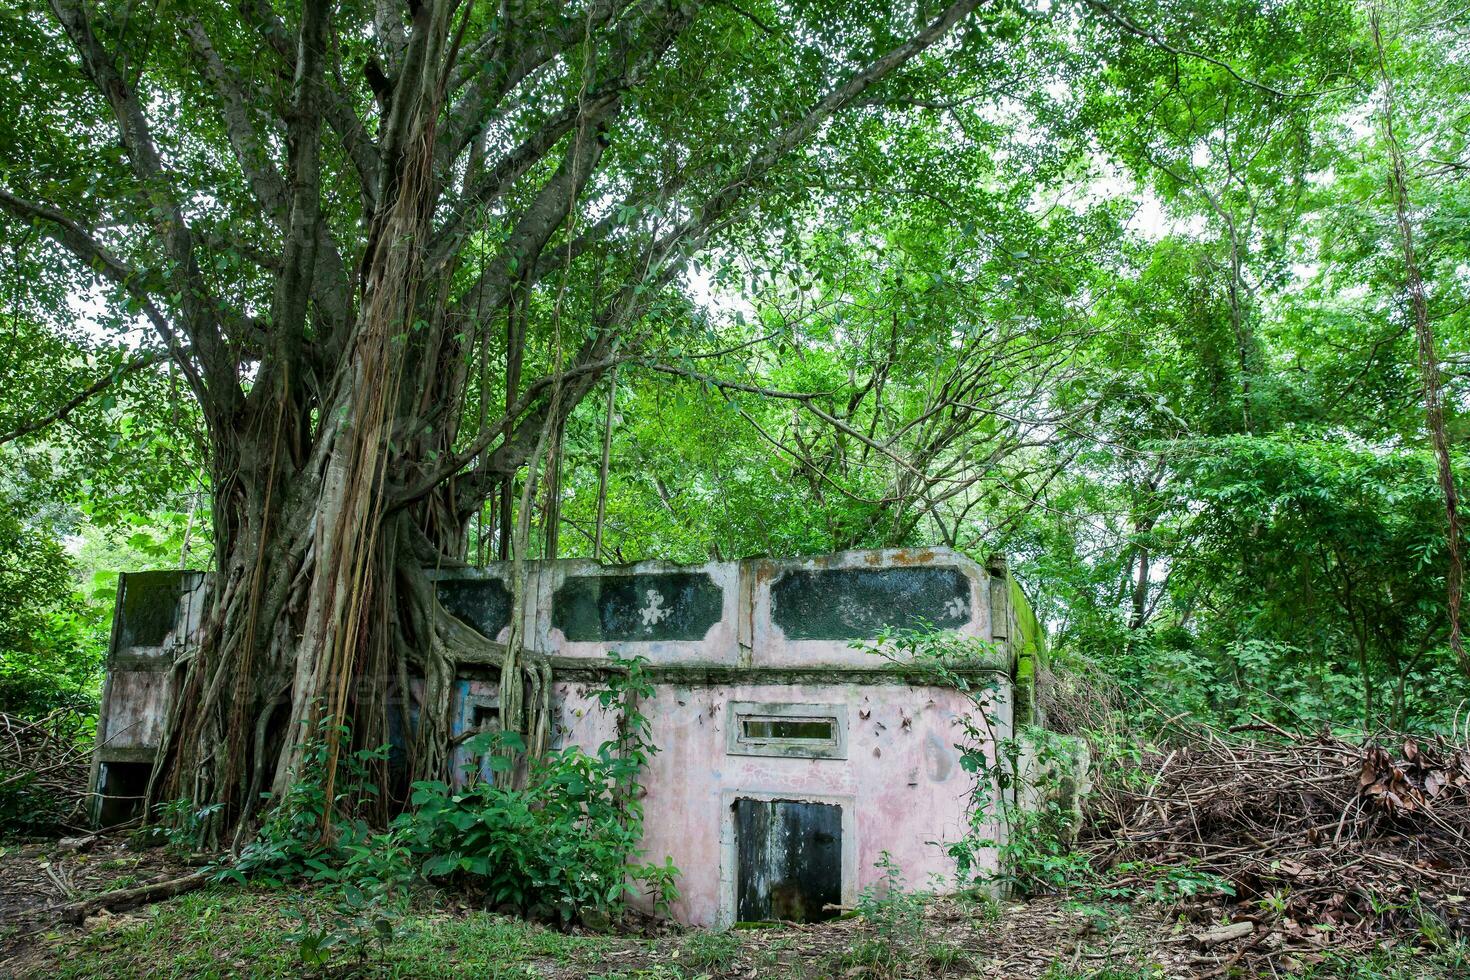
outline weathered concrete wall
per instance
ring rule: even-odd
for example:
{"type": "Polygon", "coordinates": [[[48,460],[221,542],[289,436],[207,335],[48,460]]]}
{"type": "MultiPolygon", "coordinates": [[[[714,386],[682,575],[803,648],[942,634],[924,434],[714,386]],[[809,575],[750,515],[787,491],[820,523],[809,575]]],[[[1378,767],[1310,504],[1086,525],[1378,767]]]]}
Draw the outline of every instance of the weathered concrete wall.
{"type": "MultiPolygon", "coordinates": [[[[645,775],[645,858],[658,861],[669,855],[682,872],[674,916],[692,925],[728,925],[736,916],[736,799],[793,800],[835,804],[843,812],[841,896],[846,905],[880,876],[874,865],[886,849],[915,886],[952,876],[954,867],[942,845],[966,833],[973,781],[959,766],[960,718],[972,705],[957,691],[916,684],[887,660],[853,644],[872,639],[885,627],[938,626],[988,641],[998,639],[992,624],[1012,622],[1007,581],[947,549],[858,551],[789,561],[755,560],[680,567],[654,561],[610,570],[581,560],[536,564],[529,569],[526,632],[535,648],[552,655],[559,671],[579,678],[557,682],[553,696],[557,745],[577,745],[590,752],[614,738],[614,720],[594,700],[609,653],[645,657],[656,680],[654,698],[641,705],[659,750],[645,775]],[[807,706],[809,714],[836,718],[844,734],[840,756],[742,754],[732,746],[733,713],[740,704],[807,706]]],[[[456,735],[473,726],[472,714],[494,700],[494,683],[466,682],[456,717],[456,735]]],[[[1003,739],[1012,728],[1007,683],[991,712],[990,727],[1003,739]]],[[[987,666],[1007,678],[1011,667],[1008,650],[998,650],[987,666]]],[[[448,581],[468,595],[462,572],[441,577],[441,597],[448,581]]],[[[504,620],[494,619],[481,631],[503,639],[504,620]]],[[[468,574],[483,584],[487,572],[468,574]]],[[[459,765],[475,764],[461,753],[459,765]]]]}
{"type": "MultiPolygon", "coordinates": [[[[947,549],[888,549],[787,560],[758,559],[687,566],[655,561],[611,568],[579,560],[528,563],[524,629],[530,646],[566,662],[602,663],[610,650],[627,650],[661,666],[812,669],[822,667],[874,670],[885,665],[870,653],[854,648],[853,641],[872,640],[884,626],[911,628],[930,625],[986,640],[992,639],[992,573],[947,549]]],[[[440,597],[446,607],[491,639],[506,639],[510,609],[507,566],[482,569],[447,569],[435,573],[440,597]]],[[[1001,652],[989,666],[1007,670],[1007,655],[1001,652]]]]}
{"type": "MultiPolygon", "coordinates": [[[[657,684],[654,698],[639,707],[652,721],[652,738],[659,748],[645,776],[645,858],[658,861],[669,855],[681,870],[680,898],[671,911],[681,921],[702,926],[727,925],[734,921],[736,863],[733,810],[737,798],[832,802],[842,807],[844,817],[842,903],[851,906],[862,888],[879,880],[875,865],[886,849],[914,886],[926,886],[933,874],[950,880],[955,867],[939,844],[962,837],[967,825],[971,779],[959,766],[960,717],[971,709],[968,700],[952,689],[850,680],[840,683],[657,684]],[[847,731],[844,759],[733,755],[727,749],[732,704],[742,702],[799,704],[842,713],[847,731]]],[[[556,691],[557,723],[564,742],[592,750],[614,736],[614,719],[595,704],[595,683],[559,683],[556,691]]],[[[1008,730],[1008,707],[999,704],[991,723],[1008,730]]]]}
{"type": "MultiPolygon", "coordinates": [[[[973,777],[958,765],[968,699],[861,647],[886,627],[936,626],[997,644],[971,667],[1001,679],[1001,692],[986,721],[999,739],[1013,730],[1009,683],[1016,664],[1008,638],[1023,630],[1003,567],[988,569],[943,548],[853,552],[795,560],[752,560],[683,567],[655,561],[608,569],[586,561],[529,562],[524,630],[531,648],[550,657],[556,673],[553,737],[591,752],[614,737],[615,719],[595,703],[614,654],[645,657],[656,693],[641,706],[659,750],[645,775],[645,858],[661,862],[668,855],[682,871],[676,917],[694,925],[726,925],[738,907],[737,800],[820,804],[827,847],[840,847],[841,881],[832,887],[846,905],[880,876],[874,865],[887,850],[916,887],[954,872],[943,846],[966,832],[973,777]]],[[[162,603],[128,604],[140,580],[162,595],[171,583],[128,576],[120,600],[112,669],[100,730],[134,756],[98,754],[103,766],[143,757],[157,741],[163,712],[160,668],[194,639],[203,576],[172,580],[173,614],[162,603]],[[150,669],[128,672],[143,657],[150,669]]],[[[505,640],[512,608],[508,566],[435,572],[438,593],[446,610],[491,639],[505,640]]],[[[466,666],[452,694],[455,736],[498,725],[498,684],[483,665],[466,666]]],[[[478,761],[459,749],[455,765],[473,768],[478,761]]],[[[411,702],[422,695],[422,683],[411,682],[411,702]]]]}
{"type": "Polygon", "coordinates": [[[939,627],[988,641],[992,635],[987,571],[959,555],[943,549],[860,551],[788,561],[759,561],[753,565],[753,665],[764,667],[807,667],[816,665],[869,669],[875,666],[873,654],[852,646],[853,641],[872,640],[885,627],[908,628],[939,627]]]}
{"type": "Polygon", "coordinates": [[[191,571],[170,570],[120,574],[106,676],[102,693],[91,781],[95,793],[94,818],[104,825],[121,821],[133,813],[141,799],[167,714],[168,674],[178,654],[197,645],[205,595],[205,574],[191,571]]]}

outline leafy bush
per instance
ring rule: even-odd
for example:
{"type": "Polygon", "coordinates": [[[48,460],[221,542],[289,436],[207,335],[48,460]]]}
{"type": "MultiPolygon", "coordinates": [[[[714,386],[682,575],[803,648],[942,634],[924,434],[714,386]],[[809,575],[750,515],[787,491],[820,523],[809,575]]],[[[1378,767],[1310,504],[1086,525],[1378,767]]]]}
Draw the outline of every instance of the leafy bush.
{"type": "MultiPolygon", "coordinates": [[[[329,801],[325,790],[331,751],[325,740],[319,737],[308,740],[303,749],[303,763],[282,799],[269,809],[256,837],[242,848],[236,862],[219,868],[218,879],[242,882],[248,879],[275,885],[296,877],[332,876],[336,867],[345,865],[354,847],[373,837],[370,825],[359,817],[339,811],[344,801],[377,794],[368,777],[371,765],[386,758],[390,750],[386,745],[374,750],[364,750],[339,758],[335,797],[329,801]],[[324,834],[329,812],[333,819],[333,833],[324,834]]],[[[337,726],[340,741],[346,743],[348,734],[346,726],[337,726]]]]}
{"type": "MultiPolygon", "coordinates": [[[[615,674],[599,699],[604,708],[619,709],[618,735],[590,755],[573,746],[530,760],[524,789],[478,779],[472,769],[469,785],[459,791],[437,780],[415,783],[411,810],[394,823],[422,862],[421,871],[428,878],[463,877],[484,888],[491,903],[509,903],[521,909],[554,913],[566,922],[587,910],[617,911],[640,880],[649,888],[656,904],[664,907],[678,895],[673,883],[678,872],[670,862],[629,865],[642,835],[643,809],[637,793],[637,779],[653,751],[648,719],[636,709],[637,698],[653,694],[640,660],[617,661],[624,672],[615,674]]],[[[489,732],[468,741],[472,755],[486,755],[494,772],[508,773],[512,760],[505,750],[524,751],[520,737],[511,733],[489,732]]]]}
{"type": "Polygon", "coordinates": [[[31,526],[21,520],[11,500],[0,495],[0,710],[34,719],[64,706],[88,713],[95,711],[103,649],[100,630],[75,590],[73,561],[48,530],[31,526]]]}
{"type": "MultiPolygon", "coordinates": [[[[1130,690],[1129,714],[1152,723],[1186,714],[1222,727],[1252,722],[1257,716],[1293,729],[1339,728],[1432,731],[1452,729],[1467,684],[1447,641],[1445,507],[1433,455],[1398,438],[1361,440],[1295,426],[1279,433],[1208,437],[1158,444],[1169,456],[1173,476],[1158,486],[1139,486],[1123,500],[1105,497],[1088,501],[1094,511],[1141,507],[1113,549],[1078,539],[1042,519],[1030,572],[1050,598],[1057,656],[1082,670],[1108,675],[1130,690]],[[1155,575],[1145,590],[1136,586],[1139,554],[1146,554],[1155,575]],[[1141,604],[1136,610],[1122,599],[1131,592],[1141,604]]],[[[1455,480],[1465,484],[1463,458],[1455,480]]]]}
{"type": "Polygon", "coordinates": [[[878,939],[889,945],[900,945],[914,938],[923,930],[923,896],[907,890],[907,883],[901,869],[886,849],[875,866],[881,873],[880,882],[866,886],[860,893],[856,907],[859,918],[872,927],[878,939]]]}
{"type": "MultiPolygon", "coordinates": [[[[255,838],[244,846],[235,862],[214,867],[215,880],[280,885],[297,879],[315,885],[318,902],[309,906],[299,894],[291,914],[300,924],[284,937],[295,944],[303,966],[314,971],[327,967],[336,949],[348,949],[362,965],[375,945],[380,953],[395,937],[395,924],[403,918],[418,878],[401,831],[375,832],[367,822],[354,814],[340,812],[344,801],[376,793],[368,780],[371,767],[387,758],[389,747],[361,751],[339,759],[335,798],[328,800],[325,788],[331,748],[318,736],[304,744],[303,764],[284,797],[269,811],[255,838]],[[324,832],[329,812],[334,819],[332,832],[324,832]]],[[[164,806],[162,834],[174,848],[197,845],[203,840],[213,805],[197,809],[184,800],[164,806]]],[[[336,726],[341,741],[347,741],[347,726],[336,726]]]]}
{"type": "Polygon", "coordinates": [[[137,834],[145,843],[162,845],[165,849],[180,855],[198,851],[204,847],[210,818],[221,810],[221,804],[212,804],[202,807],[195,807],[187,797],[162,803],[159,807],[156,822],[140,829],[137,834]]]}
{"type": "Polygon", "coordinates": [[[326,913],[312,913],[300,899],[291,913],[301,924],[286,937],[296,944],[302,964],[311,968],[327,967],[335,947],[348,948],[361,965],[375,945],[381,955],[396,937],[408,909],[412,889],[417,882],[408,851],[398,833],[367,834],[342,845],[343,861],[336,867],[313,861],[310,879],[322,886],[318,892],[330,902],[326,913]]]}
{"type": "MultiPolygon", "coordinates": [[[[592,913],[616,914],[640,881],[662,908],[678,896],[672,862],[631,864],[642,835],[642,806],[638,799],[638,777],[653,752],[648,721],[636,708],[637,699],[653,693],[640,660],[616,661],[620,670],[598,698],[603,707],[619,711],[618,735],[591,755],[571,746],[525,762],[526,786],[511,785],[514,755],[525,751],[521,738],[511,733],[484,733],[466,743],[475,754],[486,753],[499,781],[485,781],[472,768],[460,790],[438,780],[415,783],[410,808],[380,832],[356,815],[339,812],[345,801],[377,793],[368,780],[372,767],[387,757],[388,746],[342,758],[333,800],[325,794],[328,749],[320,739],[306,745],[302,770],[236,861],[215,871],[218,879],[279,884],[296,878],[318,884],[334,904],[331,916],[302,917],[301,928],[292,934],[307,966],[320,966],[338,945],[354,949],[362,959],[372,945],[386,943],[414,884],[432,878],[482,888],[490,901],[569,920],[592,913]],[[333,813],[333,834],[323,836],[324,815],[333,813]]],[[[189,827],[193,816],[186,807],[175,815],[189,827]]]]}

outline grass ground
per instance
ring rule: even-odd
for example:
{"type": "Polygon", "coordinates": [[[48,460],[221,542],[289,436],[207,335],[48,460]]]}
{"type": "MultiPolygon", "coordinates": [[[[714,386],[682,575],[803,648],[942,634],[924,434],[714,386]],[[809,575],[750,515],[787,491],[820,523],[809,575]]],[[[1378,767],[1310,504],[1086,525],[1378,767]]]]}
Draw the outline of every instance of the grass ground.
{"type": "MultiPolygon", "coordinates": [[[[1003,905],[933,902],[904,937],[876,935],[871,924],[852,920],[815,926],[709,932],[650,925],[642,933],[568,933],[461,906],[441,894],[423,896],[412,913],[395,922],[394,939],[381,946],[372,941],[360,953],[344,943],[326,951],[326,963],[303,961],[302,921],[325,922],[332,912],[320,899],[291,890],[223,887],[197,892],[127,914],[95,917],[79,928],[46,929],[12,938],[9,959],[0,965],[0,974],[27,977],[360,977],[590,978],[698,978],[951,977],[1032,978],[1039,980],[1148,980],[1181,977],[1272,975],[1238,970],[1191,949],[1180,926],[1154,910],[1124,906],[1078,906],[1061,901],[1003,905]]],[[[1314,980],[1428,980],[1470,976],[1470,954],[1463,946],[1437,951],[1406,948],[1348,961],[1335,958],[1328,943],[1319,954],[1281,960],[1279,972],[1314,980]]]]}
{"type": "Polygon", "coordinates": [[[1237,943],[1203,947],[1197,936],[1216,922],[1186,920],[1179,909],[1141,903],[1088,903],[1054,898],[1012,903],[959,899],[921,901],[905,895],[866,909],[864,918],[714,933],[643,920],[611,932],[563,931],[488,912],[461,896],[430,890],[417,895],[406,913],[394,915],[389,942],[380,942],[371,916],[349,929],[340,925],[353,915],[321,893],[286,888],[216,886],[120,914],[97,914],[77,926],[61,924],[57,910],[71,902],[141,884],[178,879],[192,867],[160,848],[138,848],[127,839],[100,839],[70,848],[53,844],[0,848],[0,977],[112,978],[117,977],[473,977],[500,980],[599,978],[811,980],[854,978],[978,977],[993,980],[1156,980],[1292,975],[1308,980],[1470,980],[1470,946],[1454,942],[1442,928],[1408,929],[1395,947],[1349,958],[1330,933],[1287,949],[1274,929],[1237,943]],[[323,949],[314,944],[325,934],[336,940],[323,949]]]}

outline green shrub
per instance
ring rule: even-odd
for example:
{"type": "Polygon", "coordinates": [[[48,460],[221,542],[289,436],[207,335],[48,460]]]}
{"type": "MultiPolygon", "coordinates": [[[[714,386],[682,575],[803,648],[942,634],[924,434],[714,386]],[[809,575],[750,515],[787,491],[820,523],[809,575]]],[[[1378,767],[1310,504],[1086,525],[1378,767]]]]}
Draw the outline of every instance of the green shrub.
{"type": "Polygon", "coordinates": [[[901,869],[886,849],[875,866],[881,873],[880,882],[866,886],[860,893],[856,906],[859,917],[872,928],[878,939],[888,946],[903,946],[913,941],[923,933],[924,897],[908,890],[906,881],[901,869]]]}
{"type": "MultiPolygon", "coordinates": [[[[475,778],[461,790],[437,781],[415,783],[411,810],[394,822],[415,855],[422,859],[421,871],[427,878],[464,878],[484,888],[490,902],[555,913],[565,922],[586,911],[617,912],[640,880],[649,888],[656,905],[664,907],[678,895],[673,883],[678,872],[670,862],[630,864],[643,833],[643,809],[637,793],[639,776],[655,748],[649,740],[649,722],[636,708],[637,700],[653,694],[640,660],[618,661],[621,668],[599,698],[603,706],[620,712],[617,738],[601,745],[593,755],[571,746],[530,761],[524,789],[475,778]]],[[[512,766],[506,748],[520,753],[524,747],[518,735],[492,731],[468,741],[472,755],[485,754],[493,770],[506,773],[512,766]]]]}
{"type": "Polygon", "coordinates": [[[375,947],[381,956],[399,933],[416,880],[409,854],[398,833],[367,834],[342,845],[343,860],[335,867],[324,865],[313,868],[310,878],[320,885],[318,897],[327,899],[326,911],[311,910],[299,897],[291,913],[300,925],[286,936],[295,943],[303,965],[314,969],[327,967],[334,948],[348,949],[362,965],[375,947]]]}
{"type": "Polygon", "coordinates": [[[162,845],[167,850],[177,855],[184,855],[204,849],[209,820],[223,808],[218,803],[196,808],[187,797],[166,802],[159,806],[155,822],[138,830],[137,835],[146,844],[162,845]]]}
{"type": "Polygon", "coordinates": [[[24,523],[8,498],[0,493],[0,711],[35,719],[65,707],[85,715],[95,713],[104,651],[103,630],[95,613],[87,608],[75,586],[75,565],[60,543],[47,530],[24,523]]]}
{"type": "MultiPolygon", "coordinates": [[[[388,746],[342,758],[335,783],[338,792],[329,801],[325,788],[329,754],[320,738],[305,746],[302,769],[237,860],[216,870],[217,879],[279,884],[296,878],[318,884],[333,902],[333,914],[308,920],[294,934],[306,965],[320,965],[333,947],[347,945],[364,957],[369,946],[392,939],[392,922],[416,881],[451,881],[483,890],[489,901],[568,920],[591,913],[617,914],[640,881],[662,908],[677,897],[673,863],[633,863],[642,834],[643,810],[638,798],[638,778],[655,748],[649,740],[650,722],[636,710],[637,699],[653,693],[640,661],[616,659],[619,671],[598,698],[603,707],[619,711],[618,735],[590,755],[572,746],[526,762],[526,785],[510,785],[515,754],[524,752],[523,740],[511,733],[485,733],[466,742],[474,755],[484,753],[501,780],[483,781],[472,769],[467,786],[457,789],[437,780],[414,783],[410,809],[396,817],[386,831],[375,831],[361,816],[339,812],[345,800],[376,795],[368,774],[387,757],[388,746]],[[331,812],[333,833],[323,835],[324,816],[331,812]]],[[[189,807],[174,815],[191,828],[189,807]]]]}

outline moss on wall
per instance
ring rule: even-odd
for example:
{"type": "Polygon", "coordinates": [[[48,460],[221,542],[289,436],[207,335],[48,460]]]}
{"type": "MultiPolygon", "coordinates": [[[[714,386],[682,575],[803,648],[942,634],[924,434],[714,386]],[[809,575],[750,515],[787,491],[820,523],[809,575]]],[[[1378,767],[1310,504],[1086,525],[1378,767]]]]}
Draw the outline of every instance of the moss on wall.
{"type": "Polygon", "coordinates": [[[1010,640],[1013,658],[1014,698],[1014,721],[1016,726],[1040,724],[1044,721],[1037,716],[1035,681],[1038,671],[1045,661],[1045,632],[1030,605],[1019,583],[1007,573],[1007,583],[1009,591],[1010,627],[1010,640]]]}
{"type": "Polygon", "coordinates": [[[118,631],[118,648],[122,651],[134,646],[151,647],[161,645],[177,623],[180,597],[183,591],[185,575],[196,574],[175,570],[124,573],[121,578],[121,607],[118,631]]]}

